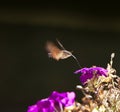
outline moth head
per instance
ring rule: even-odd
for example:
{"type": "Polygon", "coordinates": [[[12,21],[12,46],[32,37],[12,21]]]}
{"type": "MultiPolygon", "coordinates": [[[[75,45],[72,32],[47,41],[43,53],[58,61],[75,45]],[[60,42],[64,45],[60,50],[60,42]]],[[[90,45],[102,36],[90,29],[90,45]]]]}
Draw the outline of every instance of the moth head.
{"type": "Polygon", "coordinates": [[[62,50],[62,54],[61,59],[65,59],[73,55],[72,54],[72,53],[66,50],[62,50]]]}

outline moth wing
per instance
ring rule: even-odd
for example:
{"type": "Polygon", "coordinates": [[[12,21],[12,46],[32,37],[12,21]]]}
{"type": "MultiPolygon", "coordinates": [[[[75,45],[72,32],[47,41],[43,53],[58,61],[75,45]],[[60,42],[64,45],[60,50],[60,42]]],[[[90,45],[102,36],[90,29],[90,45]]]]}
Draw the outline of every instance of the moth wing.
{"type": "Polygon", "coordinates": [[[54,59],[59,60],[61,55],[61,50],[53,43],[49,41],[46,43],[46,49],[48,52],[48,56],[54,59]]]}
{"type": "Polygon", "coordinates": [[[60,49],[53,43],[49,41],[46,43],[46,50],[51,53],[53,52],[57,52],[56,53],[60,51],[60,49]]]}

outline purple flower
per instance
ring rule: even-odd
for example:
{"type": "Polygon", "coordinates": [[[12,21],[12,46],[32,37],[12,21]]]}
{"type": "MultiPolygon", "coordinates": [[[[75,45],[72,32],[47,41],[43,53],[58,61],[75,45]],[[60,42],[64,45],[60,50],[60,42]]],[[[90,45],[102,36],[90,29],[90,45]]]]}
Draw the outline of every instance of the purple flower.
{"type": "Polygon", "coordinates": [[[59,103],[60,104],[64,107],[70,106],[74,104],[73,103],[75,102],[75,93],[73,92],[65,92],[61,93],[54,91],[53,91],[49,98],[55,101],[55,103],[59,103]]]}
{"type": "Polygon", "coordinates": [[[47,99],[43,99],[37,102],[38,110],[38,112],[54,112],[54,101],[49,99],[50,98],[45,98],[47,99]]]}
{"type": "Polygon", "coordinates": [[[31,105],[33,106],[29,106],[27,112],[38,112],[38,108],[37,105],[31,105]]]}
{"type": "Polygon", "coordinates": [[[41,100],[36,103],[35,105],[29,106],[27,112],[54,112],[56,110],[58,111],[64,108],[65,107],[73,105],[75,101],[75,93],[73,92],[65,92],[61,93],[54,91],[52,93],[48,98],[44,99],[41,100]]]}
{"type": "Polygon", "coordinates": [[[80,76],[80,80],[83,85],[88,81],[86,80],[93,78],[94,75],[95,77],[102,76],[107,76],[107,70],[101,67],[94,67],[86,68],[86,67],[79,70],[75,71],[75,74],[77,74],[81,73],[83,75],[80,76]]]}
{"type": "Polygon", "coordinates": [[[45,98],[47,99],[43,99],[37,102],[35,105],[29,106],[27,112],[54,112],[54,101],[49,99],[50,98],[45,98]]]}

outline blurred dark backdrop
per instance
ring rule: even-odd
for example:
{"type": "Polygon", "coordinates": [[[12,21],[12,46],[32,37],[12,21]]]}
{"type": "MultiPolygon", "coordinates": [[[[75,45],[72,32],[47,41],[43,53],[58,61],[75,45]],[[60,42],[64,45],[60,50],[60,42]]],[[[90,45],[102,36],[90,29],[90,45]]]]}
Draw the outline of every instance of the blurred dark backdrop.
{"type": "Polygon", "coordinates": [[[111,53],[114,52],[117,54],[114,60],[114,65],[112,65],[116,68],[118,75],[120,72],[120,47],[119,43],[120,31],[120,12],[119,5],[113,4],[103,4],[73,3],[50,3],[46,3],[32,4],[1,5],[0,8],[0,52],[1,50],[0,59],[0,86],[1,112],[26,112],[28,105],[32,105],[38,100],[42,98],[48,97],[53,90],[61,91],[75,91],[78,95],[82,94],[75,89],[76,85],[79,84],[79,76],[74,74],[75,70],[79,69],[76,62],[73,58],[69,58],[65,60],[61,60],[58,62],[52,59],[48,58],[47,53],[44,48],[45,43],[48,39],[56,43],[55,39],[58,38],[67,50],[73,51],[73,53],[78,59],[82,67],[89,67],[93,65],[106,67],[107,63],[109,62],[111,53]]]}

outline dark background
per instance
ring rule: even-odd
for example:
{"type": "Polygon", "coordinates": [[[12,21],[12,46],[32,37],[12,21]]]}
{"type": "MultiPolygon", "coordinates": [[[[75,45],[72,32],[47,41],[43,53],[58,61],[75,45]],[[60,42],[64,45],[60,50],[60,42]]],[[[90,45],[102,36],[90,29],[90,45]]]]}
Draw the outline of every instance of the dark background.
{"type": "Polygon", "coordinates": [[[2,5],[0,7],[0,52],[1,50],[0,59],[0,107],[1,105],[0,112],[26,112],[28,106],[36,103],[40,99],[48,97],[53,90],[56,90],[60,92],[65,91],[76,91],[77,95],[81,96],[81,93],[75,89],[76,85],[80,84],[79,79],[79,75],[75,75],[73,72],[80,68],[77,65],[77,64],[73,58],[69,58],[65,60],[61,60],[58,62],[52,59],[48,58],[47,53],[44,48],[45,43],[48,39],[56,43],[55,39],[58,38],[67,50],[73,51],[73,53],[78,59],[82,67],[91,67],[92,65],[101,66],[106,68],[108,61],[109,63],[111,53],[114,52],[117,54],[114,60],[114,65],[112,65],[116,68],[118,75],[120,72],[120,44],[120,13],[119,4],[109,4],[100,3],[96,4],[82,3],[76,3],[72,2],[66,3],[45,2],[47,3],[30,4],[2,5]]]}

